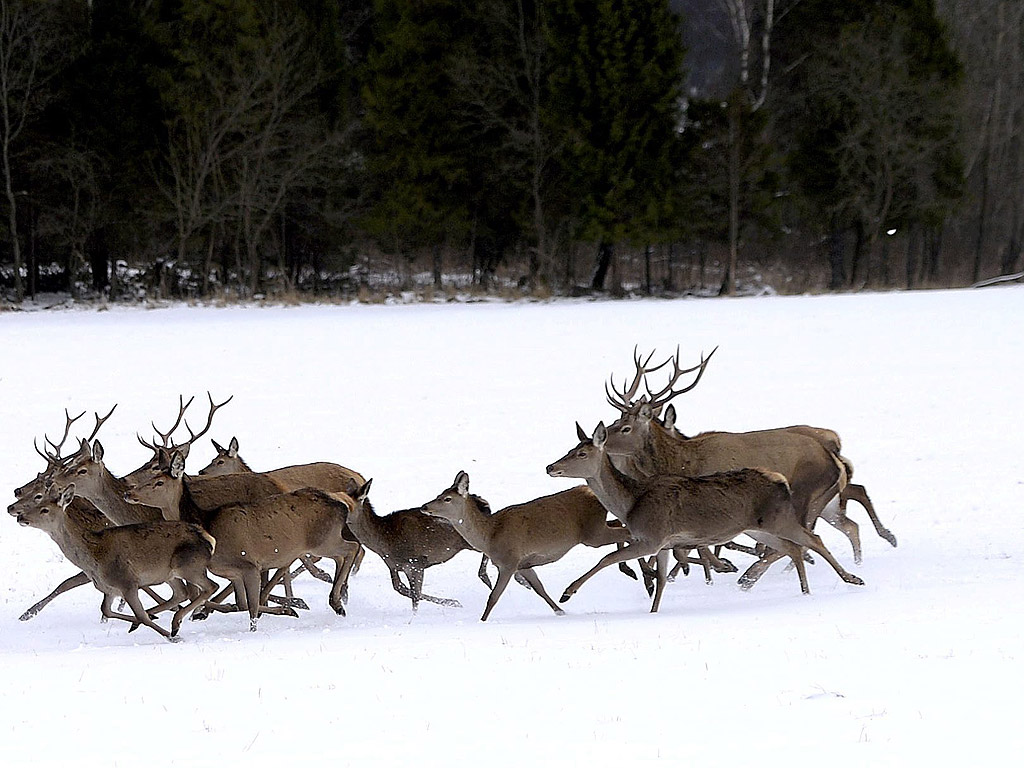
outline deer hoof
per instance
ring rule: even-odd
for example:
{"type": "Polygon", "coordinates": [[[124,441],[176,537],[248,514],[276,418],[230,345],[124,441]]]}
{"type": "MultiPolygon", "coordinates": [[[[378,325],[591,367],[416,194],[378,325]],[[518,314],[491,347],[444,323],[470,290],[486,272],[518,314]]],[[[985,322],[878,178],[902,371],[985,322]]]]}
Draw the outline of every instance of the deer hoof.
{"type": "Polygon", "coordinates": [[[133,622],[130,627],[128,631],[130,633],[134,632],[140,626],[139,622],[133,622]]]}
{"type": "Polygon", "coordinates": [[[897,539],[890,531],[886,530],[880,536],[894,547],[897,547],[897,539]]]}
{"type": "Polygon", "coordinates": [[[251,619],[250,622],[250,627],[248,631],[253,632],[257,631],[257,620],[255,619],[251,619]]]}
{"type": "Polygon", "coordinates": [[[443,599],[440,604],[446,607],[461,608],[461,604],[458,600],[454,599],[443,599]]]}

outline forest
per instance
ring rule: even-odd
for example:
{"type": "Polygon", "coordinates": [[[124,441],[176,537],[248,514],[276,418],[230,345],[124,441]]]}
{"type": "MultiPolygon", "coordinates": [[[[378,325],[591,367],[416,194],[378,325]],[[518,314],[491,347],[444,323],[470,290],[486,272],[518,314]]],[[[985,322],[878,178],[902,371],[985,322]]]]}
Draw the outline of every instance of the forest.
{"type": "Polygon", "coordinates": [[[115,300],[333,297],[374,301],[402,294],[433,300],[463,294],[504,296],[746,294],[958,286],[1019,273],[1024,235],[1024,2],[1004,0],[478,0],[0,0],[0,297],[9,307],[42,293],[115,300]]]}

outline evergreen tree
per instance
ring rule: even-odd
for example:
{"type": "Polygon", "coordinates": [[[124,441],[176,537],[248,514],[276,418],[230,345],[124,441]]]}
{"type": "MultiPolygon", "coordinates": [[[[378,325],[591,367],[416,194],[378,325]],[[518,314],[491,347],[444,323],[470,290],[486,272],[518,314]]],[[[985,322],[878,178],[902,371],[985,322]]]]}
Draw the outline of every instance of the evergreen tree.
{"type": "Polygon", "coordinates": [[[602,290],[613,261],[616,242],[647,243],[654,235],[650,225],[662,217],[652,214],[667,196],[673,180],[673,147],[680,125],[683,50],[679,20],[663,0],[565,0],[559,4],[553,25],[560,49],[566,57],[558,80],[557,100],[562,105],[561,120],[569,141],[566,162],[568,184],[580,198],[576,212],[583,238],[599,243],[599,259],[591,287],[602,290]]]}

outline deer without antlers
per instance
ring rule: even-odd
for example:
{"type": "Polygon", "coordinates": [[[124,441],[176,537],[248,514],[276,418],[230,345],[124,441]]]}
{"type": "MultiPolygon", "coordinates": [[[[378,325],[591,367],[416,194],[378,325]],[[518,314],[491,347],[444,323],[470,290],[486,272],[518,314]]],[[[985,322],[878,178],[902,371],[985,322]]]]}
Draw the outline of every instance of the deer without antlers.
{"type": "MultiPolygon", "coordinates": [[[[594,481],[593,488],[608,509],[629,508],[623,517],[632,539],[625,547],[602,558],[597,565],[566,588],[560,602],[565,602],[590,578],[603,568],[633,557],[657,555],[657,585],[651,611],[658,611],[667,575],[668,551],[676,547],[692,548],[720,544],[744,533],[791,558],[798,572],[802,591],[809,592],[801,547],[809,548],[824,557],[845,582],[863,584],[860,578],[846,572],[815,535],[802,526],[794,508],[788,483],[782,475],[767,470],[747,468],[695,477],[664,475],[642,482],[632,481],[615,468],[606,451],[607,430],[601,422],[589,441],[583,441],[561,459],[548,467],[548,473],[554,476],[579,477],[594,481]]],[[[739,580],[748,589],[756,579],[750,574],[756,563],[739,580]]]]}
{"type": "MultiPolygon", "coordinates": [[[[394,591],[411,600],[413,609],[417,611],[418,603],[422,600],[450,607],[461,607],[457,600],[431,596],[422,591],[425,570],[448,561],[461,551],[473,548],[450,522],[426,514],[421,508],[399,510],[379,517],[367,500],[349,515],[348,522],[357,539],[365,546],[380,556],[389,570],[394,591]],[[400,576],[404,573],[409,585],[402,584],[400,576]]],[[[486,571],[488,556],[484,554],[477,575],[488,587],[492,586],[486,571]]]]}
{"type": "Polygon", "coordinates": [[[452,486],[421,508],[425,513],[448,520],[473,547],[487,554],[500,571],[480,620],[485,622],[514,574],[521,574],[533,590],[559,615],[564,612],[548,595],[534,569],[537,566],[555,562],[580,543],[593,547],[622,543],[630,539],[627,530],[607,525],[605,508],[585,485],[523,503],[507,507],[492,515],[483,499],[469,493],[469,476],[460,470],[452,486]]]}
{"type": "Polygon", "coordinates": [[[20,525],[39,528],[51,536],[69,560],[78,566],[104,595],[101,610],[103,617],[127,621],[135,627],[143,623],[170,641],[176,638],[182,620],[216,591],[217,585],[206,574],[215,546],[214,538],[197,526],[188,523],[165,521],[115,526],[88,501],[75,495],[74,483],[64,488],[53,483],[41,498],[19,512],[17,518],[20,525]],[[174,590],[173,599],[148,610],[141,605],[139,588],[169,582],[174,590]],[[169,631],[157,624],[149,614],[171,607],[176,608],[169,631]],[[132,616],[113,611],[112,604],[114,597],[121,597],[131,608],[132,616]],[[191,588],[186,590],[179,586],[179,578],[191,588]]]}

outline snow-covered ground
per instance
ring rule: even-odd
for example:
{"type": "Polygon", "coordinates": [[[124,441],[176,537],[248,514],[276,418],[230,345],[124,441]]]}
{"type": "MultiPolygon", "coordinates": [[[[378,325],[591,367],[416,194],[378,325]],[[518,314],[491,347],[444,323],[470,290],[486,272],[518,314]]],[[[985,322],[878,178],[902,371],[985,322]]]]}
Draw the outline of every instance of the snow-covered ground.
{"type": "MultiPolygon", "coordinates": [[[[684,362],[720,346],[699,387],[678,399],[679,425],[686,433],[807,423],[837,429],[883,520],[900,539],[897,550],[876,536],[861,508],[851,503],[850,515],[861,524],[865,561],[855,566],[847,540],[820,522],[826,545],[867,585],[847,586],[823,563],[809,568],[811,596],[801,596],[795,574],[778,564],[747,594],[723,574],[709,587],[695,575],[672,584],[655,616],[641,587],[610,568],[584,586],[558,618],[531,592],[512,584],[486,624],[479,621],[486,597],[470,551],[426,573],[426,591],[462,601],[461,609],[424,604],[417,614],[391,588],[386,568],[372,553],[353,579],[346,618],[327,609],[328,585],[306,578],[295,583],[312,608],[297,619],[267,615],[253,634],[241,613],[186,623],[176,645],[143,628],[129,636],[123,622],[99,623],[99,593],[87,586],[60,597],[31,622],[17,620],[23,610],[75,571],[44,533],[0,520],[0,765],[271,765],[311,758],[340,765],[602,765],[639,763],[937,765],[1017,762],[1024,747],[1018,692],[1024,680],[1022,532],[1024,457],[1024,286],[986,290],[753,299],[455,305],[77,310],[0,314],[0,485],[8,495],[43,467],[31,442],[63,430],[64,412],[117,410],[100,432],[109,468],[123,475],[149,458],[135,438],[173,420],[179,393],[198,395],[191,423],[204,421],[206,392],[235,399],[217,414],[210,436],[222,443],[237,434],[243,456],[257,470],[313,460],[337,461],[374,478],[372,498],[378,513],[421,504],[447,487],[460,469],[495,509],[569,487],[543,470],[575,443],[575,420],[588,429],[616,414],[604,401],[603,382],[631,374],[633,345],[668,356],[679,344],[684,362]]],[[[581,548],[538,573],[554,596],[599,558],[597,550],[581,548]]],[[[188,461],[194,472],[214,455],[205,437],[188,461]]]]}

